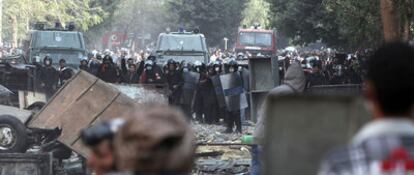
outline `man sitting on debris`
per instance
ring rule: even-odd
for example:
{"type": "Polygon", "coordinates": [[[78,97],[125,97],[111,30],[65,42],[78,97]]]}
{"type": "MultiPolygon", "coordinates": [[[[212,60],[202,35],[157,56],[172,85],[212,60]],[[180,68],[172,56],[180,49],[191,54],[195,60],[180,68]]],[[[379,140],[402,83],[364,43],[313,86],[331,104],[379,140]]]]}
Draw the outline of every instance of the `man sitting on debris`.
{"type": "Polygon", "coordinates": [[[190,174],[193,163],[194,152],[193,133],[183,114],[166,106],[160,106],[156,107],[152,106],[145,111],[134,111],[131,119],[127,121],[120,129],[115,137],[114,144],[117,168],[123,171],[129,171],[135,174],[146,174],[159,175],[163,174],[174,175],[183,175],[190,174]]]}
{"type": "Polygon", "coordinates": [[[374,119],[359,131],[348,146],[334,151],[329,154],[322,163],[319,175],[362,174],[366,175],[375,174],[409,174],[414,172],[414,124],[413,119],[414,91],[414,83],[413,79],[414,75],[414,48],[406,44],[400,43],[392,43],[384,46],[377,51],[371,58],[368,63],[368,72],[364,95],[374,119]]]}
{"type": "MultiPolygon", "coordinates": [[[[283,84],[271,90],[268,95],[273,97],[287,95],[296,94],[304,92],[306,84],[306,80],[304,72],[300,64],[295,62],[290,65],[285,75],[283,84]]],[[[257,145],[253,147],[252,154],[252,175],[260,175],[260,169],[261,163],[260,156],[262,149],[262,145],[264,141],[264,135],[266,123],[264,122],[266,121],[264,113],[267,104],[264,104],[262,108],[253,134],[254,140],[257,145]]]]}

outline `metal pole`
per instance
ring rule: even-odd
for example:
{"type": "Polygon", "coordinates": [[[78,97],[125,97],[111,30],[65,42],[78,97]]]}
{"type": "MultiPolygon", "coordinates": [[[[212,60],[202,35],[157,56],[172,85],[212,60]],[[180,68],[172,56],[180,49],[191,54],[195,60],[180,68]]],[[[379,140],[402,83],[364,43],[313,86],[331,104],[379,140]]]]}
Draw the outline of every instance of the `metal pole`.
{"type": "Polygon", "coordinates": [[[0,0],[0,47],[3,47],[2,32],[2,24],[3,10],[3,0],[0,0]]]}
{"type": "Polygon", "coordinates": [[[229,50],[228,49],[228,38],[224,38],[225,46],[225,51],[229,50]]]}

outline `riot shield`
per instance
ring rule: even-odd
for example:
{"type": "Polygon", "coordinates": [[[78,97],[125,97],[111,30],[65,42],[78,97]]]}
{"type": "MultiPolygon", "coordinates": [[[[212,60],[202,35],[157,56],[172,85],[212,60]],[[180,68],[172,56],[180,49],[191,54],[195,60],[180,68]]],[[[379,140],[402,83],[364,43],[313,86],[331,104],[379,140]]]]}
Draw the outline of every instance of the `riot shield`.
{"type": "Polygon", "coordinates": [[[241,75],[237,72],[235,73],[228,74],[222,75],[220,77],[220,81],[222,85],[226,106],[228,111],[235,111],[247,108],[248,106],[245,90],[244,91],[241,75]]]}
{"type": "Polygon", "coordinates": [[[250,71],[248,69],[244,68],[242,68],[242,70],[240,72],[242,79],[243,84],[242,84],[246,92],[249,92],[250,90],[250,71]]]}
{"type": "Polygon", "coordinates": [[[223,93],[223,89],[220,81],[220,76],[218,75],[214,76],[211,77],[211,78],[215,91],[217,99],[218,106],[221,108],[222,108],[226,107],[225,98],[223,93]]]}
{"type": "Polygon", "coordinates": [[[200,74],[193,72],[185,72],[184,71],[183,76],[184,81],[182,98],[181,100],[182,104],[187,105],[192,105],[193,100],[197,86],[198,82],[199,82],[200,74]]]}

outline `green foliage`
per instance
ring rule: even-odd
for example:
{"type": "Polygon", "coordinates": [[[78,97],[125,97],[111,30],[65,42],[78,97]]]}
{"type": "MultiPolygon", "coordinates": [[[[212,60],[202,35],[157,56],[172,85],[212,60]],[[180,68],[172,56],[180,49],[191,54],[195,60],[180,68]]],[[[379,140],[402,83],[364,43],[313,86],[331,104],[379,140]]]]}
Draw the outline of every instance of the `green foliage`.
{"type": "Polygon", "coordinates": [[[255,23],[259,23],[262,27],[267,28],[269,27],[269,16],[270,4],[265,0],[249,0],[244,10],[243,9],[242,17],[243,15],[242,25],[246,26],[250,26],[254,24],[255,23]]]}
{"type": "Polygon", "coordinates": [[[230,43],[233,43],[242,19],[242,12],[245,6],[246,0],[173,0],[169,0],[168,3],[169,14],[171,14],[171,21],[175,21],[175,26],[172,26],[172,29],[177,28],[181,25],[183,25],[187,28],[194,28],[198,27],[202,33],[206,34],[207,43],[211,46],[217,46],[223,43],[223,38],[226,37],[230,39],[230,43]]]}
{"type": "Polygon", "coordinates": [[[381,25],[379,4],[378,0],[326,0],[268,0],[271,5],[271,24],[277,28],[280,33],[289,37],[294,44],[306,44],[320,39],[329,45],[335,47],[339,47],[348,50],[355,49],[361,47],[374,47],[382,42],[381,25]]]}
{"type": "Polygon", "coordinates": [[[108,9],[112,8],[120,0],[52,0],[48,1],[42,0],[4,0],[3,3],[4,8],[3,19],[3,29],[6,39],[11,39],[11,36],[17,34],[17,39],[22,39],[29,30],[31,25],[37,22],[45,22],[52,26],[56,21],[60,21],[64,25],[70,22],[75,22],[79,30],[86,31],[91,27],[100,24],[109,16],[108,9]]]}

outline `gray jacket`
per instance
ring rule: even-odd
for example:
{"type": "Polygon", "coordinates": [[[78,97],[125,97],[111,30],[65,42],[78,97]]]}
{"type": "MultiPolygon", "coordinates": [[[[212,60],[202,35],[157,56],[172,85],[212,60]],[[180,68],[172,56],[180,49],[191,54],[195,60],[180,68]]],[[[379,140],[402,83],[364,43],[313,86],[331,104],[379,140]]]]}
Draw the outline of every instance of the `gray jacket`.
{"type": "Polygon", "coordinates": [[[263,143],[265,128],[265,116],[264,112],[268,102],[267,102],[269,97],[274,97],[287,95],[301,93],[305,90],[306,83],[306,79],[302,68],[299,63],[292,63],[290,67],[288,69],[285,75],[284,82],[283,84],[273,89],[269,92],[267,97],[263,104],[262,103],[261,108],[258,113],[258,120],[253,134],[254,140],[256,144],[261,144],[263,143]]]}

